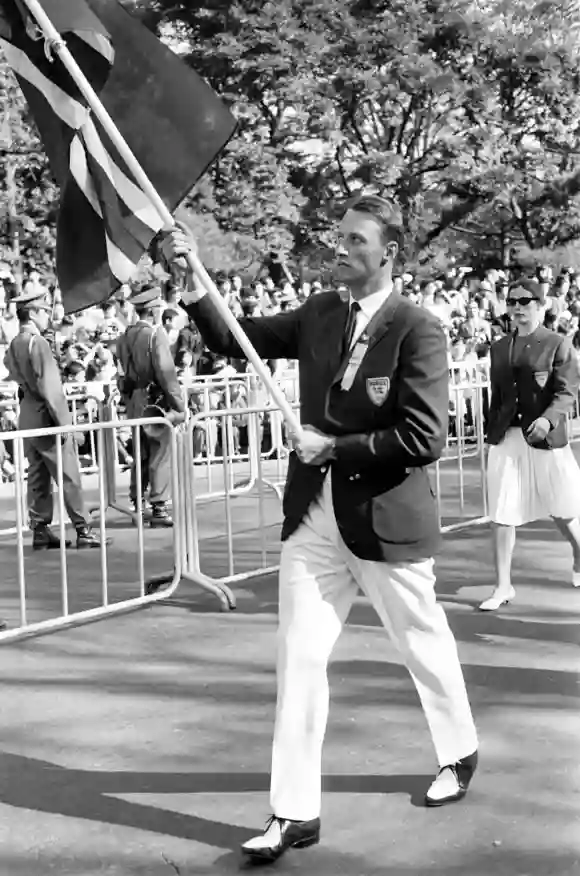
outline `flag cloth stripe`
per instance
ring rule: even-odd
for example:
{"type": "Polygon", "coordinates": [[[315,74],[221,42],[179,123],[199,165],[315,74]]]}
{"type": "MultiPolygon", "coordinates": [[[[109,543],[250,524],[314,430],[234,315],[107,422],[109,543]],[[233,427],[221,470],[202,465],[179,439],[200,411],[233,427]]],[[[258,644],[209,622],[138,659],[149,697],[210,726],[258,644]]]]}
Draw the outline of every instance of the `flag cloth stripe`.
{"type": "Polygon", "coordinates": [[[87,149],[98,163],[131,212],[136,216],[156,234],[163,226],[163,222],[156,210],[142,190],[116,165],[104,147],[92,118],[89,119],[82,129],[82,136],[87,149]]]}
{"type": "Polygon", "coordinates": [[[25,53],[11,44],[0,38],[0,47],[4,52],[8,62],[16,74],[26,80],[42,94],[48,102],[55,113],[71,128],[78,129],[88,117],[89,110],[51,81],[36,67],[25,53]]]}
{"type": "MultiPolygon", "coordinates": [[[[123,210],[116,191],[106,174],[86,149],[81,137],[77,135],[71,145],[71,171],[77,184],[95,211],[103,220],[103,232],[116,247],[131,262],[134,269],[153,234],[152,230],[127,210],[123,210]]],[[[117,270],[111,266],[114,274],[118,276],[117,270]]]]}
{"type": "Polygon", "coordinates": [[[85,152],[89,173],[93,181],[107,230],[114,241],[125,253],[131,257],[136,243],[142,254],[155,232],[150,227],[146,225],[128,209],[120,197],[114,185],[85,145],[85,152]]]}
{"type": "Polygon", "coordinates": [[[128,283],[135,271],[136,266],[138,262],[134,262],[121,251],[107,235],[105,235],[106,245],[109,264],[112,273],[120,283],[128,283]]]}
{"type": "MultiPolygon", "coordinates": [[[[85,150],[80,138],[76,135],[71,145],[71,169],[75,180],[79,188],[91,205],[98,216],[103,220],[103,214],[92,178],[89,172],[85,150]]],[[[130,278],[135,269],[136,263],[126,256],[112,241],[106,232],[104,232],[105,241],[110,269],[113,275],[122,283],[127,282],[130,278]]]]}
{"type": "Polygon", "coordinates": [[[70,167],[73,178],[75,179],[79,188],[84,194],[95,212],[102,218],[102,213],[94,186],[90,178],[84,145],[79,136],[75,136],[71,142],[70,153],[70,167]]]}
{"type": "MultiPolygon", "coordinates": [[[[106,300],[121,282],[128,281],[156,231],[162,227],[161,218],[145,196],[107,132],[86,108],[86,98],[54,48],[46,53],[47,42],[35,28],[26,28],[33,18],[20,0],[0,0],[0,30],[5,48],[31,110],[61,192],[57,231],[57,273],[67,314],[106,300]]],[[[170,211],[174,209],[224,148],[236,128],[235,119],[212,88],[116,0],[41,0],[42,6],[119,131],[170,211]]]]}
{"type": "Polygon", "coordinates": [[[140,258],[155,233],[131,213],[124,210],[116,190],[105,173],[89,152],[85,150],[89,173],[93,182],[101,209],[106,232],[109,236],[122,251],[137,264],[140,258]]]}
{"type": "MultiPolygon", "coordinates": [[[[0,43],[13,70],[40,92],[58,117],[73,130],[82,131],[82,137],[75,136],[71,142],[69,157],[71,174],[93,210],[103,221],[103,233],[111,273],[121,283],[129,280],[152,236],[163,227],[163,222],[145,194],[114,162],[105,148],[87,108],[46,76],[22,50],[0,39],[0,43]]],[[[74,36],[86,43],[90,49],[98,52],[111,63],[115,56],[110,42],[104,35],[91,31],[75,31],[74,36]]]]}

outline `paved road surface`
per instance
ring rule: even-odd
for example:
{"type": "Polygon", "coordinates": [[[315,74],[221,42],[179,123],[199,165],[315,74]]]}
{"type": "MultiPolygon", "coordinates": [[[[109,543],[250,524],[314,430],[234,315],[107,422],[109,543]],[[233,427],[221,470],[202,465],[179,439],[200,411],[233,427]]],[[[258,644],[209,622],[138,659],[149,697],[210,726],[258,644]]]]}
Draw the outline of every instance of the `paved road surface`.
{"type": "MultiPolygon", "coordinates": [[[[0,876],[162,876],[235,873],[240,869],[237,848],[268,816],[267,789],[275,687],[273,664],[276,618],[276,580],[271,576],[237,588],[238,612],[222,615],[211,598],[185,585],[171,603],[111,620],[1,648],[4,705],[0,719],[0,876]]],[[[518,542],[514,580],[519,598],[510,608],[490,617],[474,610],[491,586],[488,532],[481,526],[447,537],[439,561],[439,593],[456,634],[481,737],[481,768],[466,801],[440,810],[427,810],[420,804],[435,768],[429,737],[410,680],[369,607],[360,599],[337,649],[331,672],[333,699],[324,763],[325,789],[322,844],[314,849],[288,854],[276,868],[281,873],[357,876],[577,876],[580,872],[580,593],[569,586],[570,554],[548,523],[525,528],[518,542]]],[[[110,529],[116,540],[109,558],[111,589],[119,599],[136,590],[135,531],[113,516],[110,529]]],[[[27,582],[34,617],[58,612],[58,565],[55,557],[31,555],[27,547],[27,582]]],[[[99,594],[98,557],[72,553],[68,575],[75,607],[95,604],[99,594]]],[[[202,560],[205,568],[220,575],[224,568],[219,502],[209,504],[203,514],[202,560]]],[[[258,541],[252,533],[252,505],[249,499],[234,513],[240,568],[256,560],[258,541]]],[[[14,548],[7,542],[0,546],[5,611],[14,622],[16,609],[14,548]]],[[[171,567],[171,534],[155,532],[149,535],[146,562],[151,573],[171,567]]],[[[277,534],[274,504],[268,539],[274,557],[277,534]]],[[[471,483],[471,512],[477,514],[477,492],[471,483]]]]}

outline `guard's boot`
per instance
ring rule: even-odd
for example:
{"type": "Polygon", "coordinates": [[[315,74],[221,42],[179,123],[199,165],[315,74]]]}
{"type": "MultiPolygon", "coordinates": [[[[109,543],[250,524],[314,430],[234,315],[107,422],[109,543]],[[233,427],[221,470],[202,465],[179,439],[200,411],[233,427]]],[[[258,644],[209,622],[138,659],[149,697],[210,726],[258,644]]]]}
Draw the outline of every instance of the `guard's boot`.
{"type": "Polygon", "coordinates": [[[135,500],[131,500],[131,505],[133,524],[137,527],[139,516],[144,521],[145,521],[151,518],[151,512],[147,505],[145,499],[143,499],[140,508],[135,500]]]}
{"type": "Polygon", "coordinates": [[[152,515],[149,523],[152,528],[168,528],[173,527],[173,521],[167,509],[166,503],[154,503],[152,506],[152,515]]]}
{"type": "MultiPolygon", "coordinates": [[[[77,549],[86,549],[101,548],[101,539],[93,531],[90,526],[86,525],[77,527],[77,541],[76,545],[77,549]]],[[[111,543],[111,539],[107,538],[105,542],[107,545],[111,543]]]]}
{"type": "MultiPolygon", "coordinates": [[[[60,549],[61,545],[61,540],[50,528],[47,524],[39,524],[33,528],[33,540],[32,544],[33,550],[53,550],[60,549]]],[[[65,544],[66,549],[71,546],[71,541],[66,539],[65,544]]]]}

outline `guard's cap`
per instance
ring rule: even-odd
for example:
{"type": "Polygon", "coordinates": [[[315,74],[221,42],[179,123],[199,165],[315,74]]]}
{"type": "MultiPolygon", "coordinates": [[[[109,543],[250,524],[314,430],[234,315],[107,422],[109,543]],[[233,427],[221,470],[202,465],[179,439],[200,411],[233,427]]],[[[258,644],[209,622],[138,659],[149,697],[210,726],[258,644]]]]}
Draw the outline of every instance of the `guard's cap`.
{"type": "Polygon", "coordinates": [[[166,303],[162,296],[161,287],[152,285],[144,288],[132,295],[129,300],[131,304],[140,309],[156,307],[165,307],[166,303]]]}
{"type": "Polygon", "coordinates": [[[534,280],[529,278],[522,278],[510,283],[508,297],[517,296],[519,292],[524,292],[528,293],[530,297],[542,304],[546,303],[543,289],[541,284],[534,280]]]}
{"type": "Polygon", "coordinates": [[[36,308],[45,310],[51,313],[52,309],[52,305],[47,299],[45,290],[34,290],[16,297],[12,299],[18,308],[28,307],[32,309],[36,308]]]}

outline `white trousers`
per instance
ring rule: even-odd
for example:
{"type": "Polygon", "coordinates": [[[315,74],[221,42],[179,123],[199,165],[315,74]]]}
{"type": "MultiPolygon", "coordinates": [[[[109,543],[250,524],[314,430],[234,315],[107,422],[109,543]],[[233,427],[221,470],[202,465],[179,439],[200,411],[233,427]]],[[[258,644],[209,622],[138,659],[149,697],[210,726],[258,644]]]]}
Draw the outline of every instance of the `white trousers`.
{"type": "Polygon", "coordinates": [[[454,639],[443,610],[436,602],[433,559],[396,565],[357,559],[346,547],[338,531],[332,505],[330,476],[326,478],[322,495],[300,527],[283,545],[281,561],[278,645],[278,694],[272,759],[271,798],[272,812],[280,818],[306,821],[319,816],[321,805],[321,755],[329,708],[328,661],[360,587],[371,602],[409,669],[421,700],[440,766],[453,763],[477,750],[477,738],[454,639]]]}

